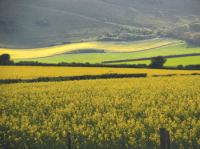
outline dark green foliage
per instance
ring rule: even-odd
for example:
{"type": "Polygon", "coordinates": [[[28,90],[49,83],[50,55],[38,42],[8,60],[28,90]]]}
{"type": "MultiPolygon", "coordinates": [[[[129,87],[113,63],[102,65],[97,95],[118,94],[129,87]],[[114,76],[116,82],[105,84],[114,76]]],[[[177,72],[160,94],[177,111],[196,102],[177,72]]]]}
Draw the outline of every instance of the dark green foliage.
{"type": "Polygon", "coordinates": [[[168,77],[175,76],[178,74],[168,74],[166,75],[152,75],[152,77],[162,77],[160,76],[164,77],[168,77]]]}
{"type": "Polygon", "coordinates": [[[166,59],[162,56],[156,56],[158,57],[153,57],[151,60],[151,64],[148,66],[151,68],[162,68],[164,64],[166,61],[166,59]]]}
{"type": "Polygon", "coordinates": [[[1,57],[2,60],[9,60],[10,59],[10,55],[8,54],[2,54],[1,57]]]}
{"type": "Polygon", "coordinates": [[[200,69],[200,64],[196,64],[198,65],[188,65],[184,67],[187,69],[200,69]]]}
{"type": "Polygon", "coordinates": [[[117,78],[122,78],[137,77],[135,78],[142,77],[146,77],[147,75],[146,73],[136,74],[118,74],[112,73],[114,74],[110,74],[94,75],[90,75],[78,76],[64,77],[58,76],[60,77],[40,77],[36,79],[25,80],[17,79],[12,79],[0,80],[0,84],[4,84],[17,83],[22,82],[26,83],[33,82],[44,82],[61,81],[67,81],[71,80],[71,81],[75,80],[79,80],[94,79],[100,79],[117,78]]]}
{"type": "Polygon", "coordinates": [[[184,65],[178,65],[177,68],[181,68],[180,69],[185,67],[182,66],[184,65]]]}
{"type": "Polygon", "coordinates": [[[200,23],[196,23],[192,25],[192,30],[197,31],[195,32],[200,32],[200,23]]]}
{"type": "MultiPolygon", "coordinates": [[[[169,30],[167,32],[167,36],[185,40],[192,43],[200,45],[200,23],[192,22],[194,23],[184,24],[185,25],[179,24],[175,24],[175,26],[169,30]]],[[[198,21],[197,19],[196,21],[198,21]]]]}
{"type": "Polygon", "coordinates": [[[195,45],[196,44],[200,45],[200,32],[195,32],[197,33],[194,33],[191,39],[191,43],[192,41],[195,45]]]}
{"type": "Polygon", "coordinates": [[[10,55],[8,54],[3,54],[1,55],[0,56],[0,65],[12,65],[15,63],[12,61],[10,61],[10,55]]]}
{"type": "Polygon", "coordinates": [[[43,63],[31,61],[21,61],[17,63],[14,64],[17,66],[65,66],[80,67],[105,67],[120,68],[145,68],[148,66],[145,64],[137,64],[139,65],[133,64],[126,64],[114,65],[116,64],[111,65],[107,65],[99,63],[93,64],[91,64],[87,62],[85,64],[81,63],[71,62],[73,63],[62,62],[57,64],[53,63],[43,63]]]}

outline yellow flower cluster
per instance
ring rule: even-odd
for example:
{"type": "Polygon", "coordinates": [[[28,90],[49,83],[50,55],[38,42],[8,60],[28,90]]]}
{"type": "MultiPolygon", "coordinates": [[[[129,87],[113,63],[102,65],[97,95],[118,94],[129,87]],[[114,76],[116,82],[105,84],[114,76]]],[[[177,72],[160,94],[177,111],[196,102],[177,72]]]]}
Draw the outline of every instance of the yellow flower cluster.
{"type": "Polygon", "coordinates": [[[89,67],[58,67],[32,66],[0,66],[1,73],[0,74],[0,79],[35,79],[39,77],[51,77],[68,76],[72,76],[91,75],[97,75],[113,73],[123,74],[140,73],[147,73],[148,76],[157,75],[179,74],[183,74],[200,73],[200,70],[174,70],[158,69],[154,69],[124,68],[117,68],[89,67]]]}
{"type": "Polygon", "coordinates": [[[200,144],[200,76],[173,76],[175,77],[139,78],[111,79],[58,82],[34,83],[23,83],[0,85],[0,127],[2,128],[0,134],[1,140],[0,145],[6,142],[11,145],[15,145],[21,143],[28,147],[28,144],[38,144],[42,142],[44,144],[61,144],[67,141],[66,133],[71,131],[72,139],[72,145],[77,148],[81,148],[79,141],[86,145],[93,145],[91,148],[95,145],[125,147],[158,147],[160,143],[159,136],[159,128],[164,127],[171,132],[172,147],[186,149],[195,144],[200,144]],[[49,140],[53,138],[55,142],[49,140]]]}

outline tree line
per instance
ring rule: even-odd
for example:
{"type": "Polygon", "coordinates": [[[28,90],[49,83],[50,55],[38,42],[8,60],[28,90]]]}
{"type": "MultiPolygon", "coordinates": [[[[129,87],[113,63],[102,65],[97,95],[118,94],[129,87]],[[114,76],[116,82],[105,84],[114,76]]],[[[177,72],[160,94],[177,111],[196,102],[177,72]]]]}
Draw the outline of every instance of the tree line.
{"type": "Polygon", "coordinates": [[[182,24],[178,23],[176,24],[171,28],[167,31],[167,35],[171,37],[174,37],[180,39],[185,40],[192,43],[200,45],[200,21],[197,19],[192,22],[188,24],[182,24]]]}
{"type": "Polygon", "coordinates": [[[162,56],[153,57],[151,58],[151,62],[149,65],[145,64],[107,64],[107,65],[99,63],[91,64],[89,62],[83,63],[78,63],[74,62],[70,63],[65,62],[57,63],[43,63],[36,61],[22,61],[14,63],[14,61],[10,60],[10,55],[8,54],[3,54],[1,55],[0,56],[0,65],[7,65],[24,66],[63,66],[80,67],[105,67],[122,68],[149,68],[164,69],[168,68],[169,69],[200,69],[200,64],[194,65],[188,65],[184,67],[185,66],[179,65],[178,64],[177,68],[170,67],[165,67],[163,66],[167,59],[162,56]]]}

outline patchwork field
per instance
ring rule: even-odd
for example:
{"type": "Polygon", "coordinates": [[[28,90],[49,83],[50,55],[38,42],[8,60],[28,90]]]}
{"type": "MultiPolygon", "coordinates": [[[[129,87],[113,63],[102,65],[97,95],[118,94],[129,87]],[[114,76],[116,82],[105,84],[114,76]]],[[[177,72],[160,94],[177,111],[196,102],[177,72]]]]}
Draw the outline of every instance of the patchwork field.
{"type": "MultiPolygon", "coordinates": [[[[186,57],[182,57],[172,58],[167,58],[167,60],[165,64],[163,65],[166,67],[177,67],[178,65],[182,65],[184,66],[189,65],[193,65],[200,64],[200,56],[190,56],[186,57]]],[[[114,63],[108,63],[111,64],[145,64],[149,65],[151,62],[151,60],[143,60],[139,61],[132,61],[128,62],[114,63]]]]}
{"type": "MultiPolygon", "coordinates": [[[[66,48],[68,45],[68,49],[71,45],[71,51],[74,47],[74,51],[76,49],[85,49],[89,48],[91,49],[95,48],[107,51],[109,53],[90,53],[70,54],[66,54],[55,56],[46,57],[40,58],[26,58],[20,59],[22,58],[16,59],[11,57],[15,62],[24,61],[36,61],[46,63],[56,63],[65,62],[72,63],[70,62],[85,63],[87,62],[92,63],[100,63],[106,61],[113,61],[131,59],[139,58],[152,57],[160,55],[165,56],[170,55],[174,55],[174,57],[177,55],[187,54],[192,53],[200,53],[200,47],[198,46],[186,43],[181,43],[175,44],[156,47],[157,46],[163,44],[163,45],[169,42],[178,42],[176,41],[167,41],[163,39],[155,39],[151,41],[142,41],[133,43],[129,42],[95,42],[81,43],[66,45],[66,48]],[[126,51],[131,51],[132,49],[132,52],[122,52],[123,50],[126,51]]],[[[166,62],[165,66],[171,66],[175,67],[178,65],[180,65],[199,64],[198,56],[194,56],[194,58],[192,57],[173,58],[168,58],[167,62],[166,62]]],[[[147,64],[151,61],[140,61],[136,62],[124,62],[128,64],[131,63],[145,63],[147,64]]],[[[63,45],[61,49],[60,47],[60,52],[66,50],[63,45]]],[[[27,54],[23,55],[24,54],[20,55],[23,56],[27,57],[28,55],[27,54]]],[[[52,51],[56,52],[54,48],[54,51],[52,46],[52,51]]],[[[42,55],[45,55],[45,51],[44,49],[44,54],[42,55]]],[[[23,52],[22,50],[19,51],[23,52]]],[[[46,50],[48,49],[47,47],[46,50]]],[[[11,50],[14,51],[16,50],[11,50]]]]}
{"type": "Polygon", "coordinates": [[[159,131],[159,127],[165,127],[170,133],[173,148],[190,149],[198,148],[200,144],[200,115],[198,111],[200,110],[200,90],[200,76],[175,76],[173,77],[156,77],[121,79],[93,80],[59,82],[37,83],[21,83],[6,85],[0,85],[0,94],[1,98],[0,103],[0,118],[1,134],[0,145],[24,148],[36,148],[40,145],[45,148],[50,148],[47,145],[55,146],[60,144],[66,147],[66,133],[71,131],[73,148],[85,148],[90,149],[101,146],[102,148],[113,147],[133,148],[140,147],[158,148],[160,144],[159,131]]]}
{"type": "Polygon", "coordinates": [[[177,40],[165,39],[161,39],[157,38],[159,39],[147,40],[136,42],[90,42],[76,43],[59,46],[42,48],[34,49],[6,49],[0,48],[0,54],[9,53],[12,59],[15,59],[38,58],[45,57],[54,56],[59,54],[63,54],[71,51],[89,49],[104,50],[108,52],[130,52],[147,50],[160,47],[165,46],[172,44],[179,43],[179,41],[177,40]]]}
{"type": "Polygon", "coordinates": [[[191,43],[198,43],[196,36],[200,30],[198,29],[200,17],[199,0],[110,0],[6,0],[0,0],[0,145],[0,149],[60,149],[67,148],[68,139],[67,132],[71,133],[72,149],[105,149],[118,148],[156,149],[160,148],[160,141],[159,128],[163,127],[170,132],[172,149],[200,149],[200,70],[186,70],[131,68],[87,67],[29,66],[9,66],[4,64],[13,64],[6,55],[2,55],[8,53],[14,62],[27,61],[31,64],[46,63],[87,63],[86,65],[98,63],[102,65],[117,64],[150,64],[150,60],[143,59],[158,56],[171,56],[163,66],[168,67],[175,67],[179,65],[200,64],[200,46],[191,43]],[[137,78],[117,78],[121,73],[126,77],[132,77],[136,74],[144,74],[137,78]],[[109,79],[91,75],[104,75],[109,79]],[[118,60],[128,60],[122,63],[118,60]],[[180,39],[191,41],[189,43],[180,39]],[[133,60],[144,58],[139,61],[133,60]]]}
{"type": "Polygon", "coordinates": [[[1,71],[0,75],[0,79],[34,79],[40,77],[52,77],[67,76],[71,76],[90,75],[97,75],[113,73],[124,74],[146,73],[147,73],[147,77],[151,77],[153,75],[159,75],[178,74],[176,75],[185,74],[200,73],[200,70],[176,70],[156,69],[148,69],[128,68],[112,68],[92,67],[53,67],[35,66],[0,66],[1,71]]]}

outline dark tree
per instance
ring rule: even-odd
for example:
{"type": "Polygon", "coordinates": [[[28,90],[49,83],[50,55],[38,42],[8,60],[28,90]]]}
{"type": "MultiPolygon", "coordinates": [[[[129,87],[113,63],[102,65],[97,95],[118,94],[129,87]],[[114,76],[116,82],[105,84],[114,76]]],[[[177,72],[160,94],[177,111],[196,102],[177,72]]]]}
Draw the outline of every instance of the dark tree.
{"type": "Polygon", "coordinates": [[[4,54],[0,55],[0,64],[5,65],[9,64],[13,64],[13,61],[10,61],[10,55],[8,54],[4,54]]]}
{"type": "Polygon", "coordinates": [[[164,63],[166,62],[166,59],[162,56],[156,56],[158,57],[153,57],[151,60],[151,64],[148,66],[151,68],[162,68],[164,63]]]}
{"type": "Polygon", "coordinates": [[[1,56],[1,60],[5,61],[6,60],[10,60],[10,55],[8,54],[2,54],[1,56]]]}

